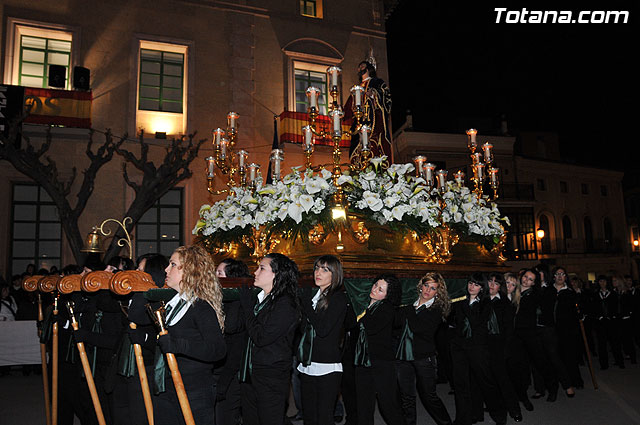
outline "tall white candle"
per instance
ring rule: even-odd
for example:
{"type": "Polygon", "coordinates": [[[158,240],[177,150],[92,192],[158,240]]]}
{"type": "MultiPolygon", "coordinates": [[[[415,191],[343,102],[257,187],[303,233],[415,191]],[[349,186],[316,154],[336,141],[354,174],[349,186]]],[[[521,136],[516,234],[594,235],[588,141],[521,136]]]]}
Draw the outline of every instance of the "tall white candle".
{"type": "Polygon", "coordinates": [[[485,163],[489,163],[492,162],[492,150],[493,146],[491,143],[487,142],[482,145],[484,155],[484,159],[485,163]]]}
{"type": "Polygon", "coordinates": [[[361,149],[364,151],[370,150],[369,149],[368,145],[369,141],[369,135],[371,131],[371,127],[366,125],[363,125],[360,130],[360,135],[361,149]]]}
{"type": "Polygon", "coordinates": [[[240,170],[244,170],[245,166],[246,159],[248,158],[248,152],[244,150],[240,150],[238,153],[238,165],[240,170]]]}
{"type": "Polygon", "coordinates": [[[428,186],[432,187],[434,184],[434,171],[436,167],[436,165],[432,163],[428,163],[424,165],[425,176],[425,180],[426,180],[428,186]]]}
{"type": "Polygon", "coordinates": [[[212,156],[210,156],[205,159],[207,163],[207,178],[214,178],[214,172],[215,158],[212,156]]]}
{"type": "Polygon", "coordinates": [[[237,122],[236,122],[239,117],[239,116],[237,113],[233,112],[229,112],[228,117],[228,125],[229,129],[235,130],[236,128],[237,122]]]}
{"type": "Polygon", "coordinates": [[[313,145],[313,131],[311,126],[307,125],[302,128],[302,129],[304,133],[304,141],[303,148],[306,152],[307,151],[311,149],[313,145]]]}
{"type": "Polygon", "coordinates": [[[480,183],[484,178],[485,163],[479,163],[475,165],[476,169],[476,177],[480,183]]]}
{"type": "Polygon", "coordinates": [[[317,110],[318,105],[317,100],[318,102],[318,96],[320,92],[318,88],[312,86],[307,88],[306,93],[309,100],[309,108],[316,108],[317,110]]]}
{"type": "Polygon", "coordinates": [[[437,173],[438,184],[439,190],[444,193],[447,189],[446,179],[448,174],[448,170],[438,170],[437,173]]]}
{"type": "Polygon", "coordinates": [[[362,105],[362,97],[364,90],[363,86],[358,85],[354,85],[350,90],[354,100],[354,105],[357,107],[362,105]]]}

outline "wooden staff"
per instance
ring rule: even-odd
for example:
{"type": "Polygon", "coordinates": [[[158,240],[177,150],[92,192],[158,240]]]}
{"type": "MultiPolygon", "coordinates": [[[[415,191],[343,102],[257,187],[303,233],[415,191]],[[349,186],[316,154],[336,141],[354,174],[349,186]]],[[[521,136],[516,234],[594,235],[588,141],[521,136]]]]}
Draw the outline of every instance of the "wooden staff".
{"type": "MultiPolygon", "coordinates": [[[[106,423],[97,392],[91,369],[83,342],[77,342],[77,346],[80,356],[84,372],[98,421],[99,425],[106,425],[106,423]]],[[[67,306],[71,320],[72,327],[76,332],[79,328],[79,326],[73,311],[74,306],[72,301],[68,301],[67,306]]]]}
{"type": "MultiPolygon", "coordinates": [[[[190,406],[186,392],[181,375],[179,371],[177,360],[173,353],[165,353],[167,361],[169,366],[176,391],[185,422],[186,425],[195,425],[195,423],[190,406]]],[[[160,310],[153,311],[154,317],[157,324],[160,328],[159,336],[165,335],[169,334],[165,327],[163,314],[164,312],[164,308],[158,309],[160,310]]]]}
{"type": "MultiPolygon", "coordinates": [[[[114,274],[109,283],[110,289],[115,293],[119,295],[125,295],[131,292],[141,292],[157,287],[150,275],[141,271],[133,270],[131,271],[124,271],[114,274]]],[[[154,425],[152,400],[141,348],[140,344],[133,344],[136,361],[142,393],[149,425],[154,425]]],[[[131,329],[136,329],[137,325],[131,321],[129,325],[131,329]]]]}
{"type": "Polygon", "coordinates": [[[590,350],[588,343],[584,326],[583,319],[579,317],[581,316],[580,310],[578,305],[576,302],[576,307],[578,314],[580,327],[584,345],[589,367],[591,377],[594,388],[596,391],[598,388],[598,386],[594,371],[590,350]]]}
{"type": "MultiPolygon", "coordinates": [[[[41,342],[40,341],[41,360],[43,387],[45,406],[46,425],[51,425],[51,403],[49,387],[46,348],[46,344],[41,342]]],[[[41,275],[27,276],[23,281],[22,284],[23,289],[28,292],[33,292],[38,290],[38,281],[44,277],[41,275]]],[[[39,340],[42,336],[43,329],[42,329],[44,318],[42,306],[42,298],[39,292],[37,296],[38,304],[38,334],[39,340]]]]}
{"type": "MultiPolygon", "coordinates": [[[[46,351],[46,344],[41,342],[40,343],[43,387],[45,404],[46,425],[51,425],[51,405],[49,389],[48,374],[46,351]]],[[[42,298],[39,292],[37,296],[38,304],[38,321],[40,325],[38,329],[38,337],[41,338],[43,330],[42,331],[42,326],[44,319],[42,305],[42,298]]]]}
{"type": "Polygon", "coordinates": [[[52,402],[51,413],[52,425],[57,425],[58,403],[58,325],[57,321],[58,313],[58,296],[56,295],[54,299],[54,306],[53,313],[54,319],[52,327],[52,402]]]}

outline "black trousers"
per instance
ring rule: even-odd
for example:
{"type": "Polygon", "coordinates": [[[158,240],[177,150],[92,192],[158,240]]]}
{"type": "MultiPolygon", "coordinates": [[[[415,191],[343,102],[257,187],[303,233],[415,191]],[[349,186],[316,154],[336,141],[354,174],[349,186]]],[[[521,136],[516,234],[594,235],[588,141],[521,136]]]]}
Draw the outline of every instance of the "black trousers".
{"type": "Polygon", "coordinates": [[[282,425],[285,421],[285,408],[289,393],[291,375],[291,371],[284,372],[280,370],[266,369],[258,369],[254,368],[252,372],[250,382],[241,384],[242,390],[242,403],[243,425],[282,425]]]}
{"type": "MultiPolygon", "coordinates": [[[[216,425],[236,425],[240,423],[242,411],[242,392],[241,385],[236,377],[233,377],[226,387],[226,391],[222,394],[218,391],[216,405],[216,425]]],[[[218,385],[218,390],[220,389],[219,387],[220,381],[218,385]]]]}
{"type": "Polygon", "coordinates": [[[318,376],[312,376],[301,373],[299,375],[301,386],[301,393],[304,425],[334,425],[334,414],[335,406],[339,393],[342,376],[342,372],[334,372],[326,375],[318,376]]]}
{"type": "MultiPolygon", "coordinates": [[[[173,384],[166,382],[166,391],[153,398],[154,408],[154,425],[184,425],[185,422],[173,384]]],[[[215,388],[211,384],[200,388],[188,388],[186,391],[190,406],[194,419],[196,425],[213,425],[215,411],[214,407],[215,399],[215,388]]]]}
{"type": "Polygon", "coordinates": [[[491,372],[496,381],[502,401],[510,416],[513,417],[521,415],[521,411],[517,395],[515,391],[507,371],[507,367],[505,355],[505,347],[503,341],[490,341],[489,346],[489,364],[491,372]]]}
{"type": "Polygon", "coordinates": [[[621,343],[619,332],[619,325],[617,321],[610,319],[601,319],[596,324],[596,331],[598,350],[598,356],[601,368],[607,368],[609,364],[609,359],[607,346],[609,345],[613,353],[615,364],[620,365],[624,365],[621,343]]]}
{"type": "Polygon", "coordinates": [[[636,353],[635,349],[632,319],[630,317],[628,318],[620,320],[620,325],[621,341],[624,354],[628,356],[632,364],[636,364],[636,353]]]}
{"type": "Polygon", "coordinates": [[[507,371],[517,397],[521,402],[525,402],[529,400],[527,394],[527,390],[531,382],[531,368],[530,363],[522,342],[519,338],[513,337],[507,341],[506,356],[506,361],[507,371]]]}
{"type": "Polygon", "coordinates": [[[479,420],[482,413],[482,400],[486,403],[492,418],[496,423],[506,423],[506,410],[500,401],[499,389],[489,367],[489,355],[488,348],[483,345],[472,345],[457,338],[452,341],[451,353],[454,367],[453,371],[455,390],[456,418],[454,422],[458,425],[471,425],[474,419],[479,420]],[[477,390],[473,387],[477,386],[477,390]]]}
{"type": "Polygon", "coordinates": [[[400,361],[396,362],[401,403],[406,425],[416,425],[416,388],[421,401],[427,411],[437,425],[450,425],[452,422],[449,414],[444,404],[436,392],[437,372],[437,366],[436,355],[412,361],[400,361]]]}
{"type": "MultiPolygon", "coordinates": [[[[530,363],[533,369],[536,369],[543,379],[544,385],[548,391],[557,391],[558,385],[558,380],[553,370],[546,359],[546,354],[543,345],[542,338],[537,329],[518,329],[516,332],[516,336],[520,341],[528,357],[530,363]]],[[[541,390],[536,387],[537,392],[541,390]]]]}
{"type": "Polygon", "coordinates": [[[383,361],[379,360],[372,363],[372,367],[356,366],[355,371],[355,379],[357,388],[356,397],[357,407],[358,425],[374,425],[374,418],[375,404],[377,399],[379,409],[385,423],[392,425],[400,425],[404,424],[404,417],[400,405],[397,381],[397,375],[394,361],[383,361]]]}
{"type": "Polygon", "coordinates": [[[565,390],[572,387],[572,382],[559,352],[558,336],[555,328],[549,326],[539,327],[539,331],[547,360],[561,385],[565,390]]]}
{"type": "Polygon", "coordinates": [[[577,387],[583,387],[584,383],[579,370],[579,364],[581,356],[584,351],[584,344],[581,336],[579,326],[564,328],[566,327],[557,327],[558,339],[558,351],[571,381],[572,386],[577,387]]]}

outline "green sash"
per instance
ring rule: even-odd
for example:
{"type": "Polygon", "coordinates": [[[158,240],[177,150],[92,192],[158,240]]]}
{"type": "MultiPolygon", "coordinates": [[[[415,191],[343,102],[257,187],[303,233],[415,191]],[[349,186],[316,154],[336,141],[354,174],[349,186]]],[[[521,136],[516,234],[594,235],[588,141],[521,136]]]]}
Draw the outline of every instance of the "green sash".
{"type": "MultiPolygon", "coordinates": [[[[255,345],[249,337],[247,345],[243,354],[243,360],[239,372],[238,376],[241,383],[249,383],[252,371],[252,352],[255,345]]],[[[254,316],[257,316],[260,311],[268,304],[271,299],[271,294],[269,294],[262,302],[255,305],[253,310],[254,316]]]]}
{"type": "Polygon", "coordinates": [[[371,365],[369,354],[369,350],[368,341],[365,328],[363,323],[361,320],[365,315],[374,313],[375,311],[381,303],[381,301],[376,301],[365,310],[362,314],[358,316],[359,328],[358,340],[356,341],[355,352],[354,365],[359,366],[370,367],[371,365]]]}
{"type": "Polygon", "coordinates": [[[306,323],[298,348],[297,356],[299,361],[305,366],[309,366],[311,364],[311,360],[313,351],[313,346],[316,335],[315,329],[307,318],[306,323]]]}
{"type": "MultiPolygon", "coordinates": [[[[157,395],[165,391],[166,362],[162,353],[158,345],[156,345],[154,360],[154,393],[157,395]]],[[[166,311],[167,318],[165,323],[169,323],[187,303],[184,299],[180,299],[175,308],[168,307],[166,311]]]]}
{"type": "Polygon", "coordinates": [[[135,375],[136,368],[135,361],[135,353],[134,348],[129,335],[126,331],[122,339],[118,353],[118,368],[117,373],[125,377],[131,377],[135,375]]]}

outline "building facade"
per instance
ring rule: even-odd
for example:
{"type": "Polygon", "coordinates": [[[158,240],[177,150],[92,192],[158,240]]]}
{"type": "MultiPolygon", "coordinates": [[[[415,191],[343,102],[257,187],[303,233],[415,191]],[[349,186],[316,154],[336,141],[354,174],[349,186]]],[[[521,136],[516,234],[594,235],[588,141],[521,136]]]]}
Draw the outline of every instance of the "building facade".
{"type": "MultiPolygon", "coordinates": [[[[561,265],[584,280],[594,281],[599,274],[610,275],[614,273],[631,274],[637,279],[637,269],[630,261],[632,242],[626,222],[622,184],[623,172],[565,163],[561,161],[557,137],[552,134],[522,134],[518,138],[511,136],[486,136],[479,133],[478,138],[479,144],[489,141],[493,145],[495,166],[499,167],[500,181],[498,205],[502,213],[510,217],[505,255],[508,259],[507,263],[514,271],[544,263],[551,267],[561,265]]],[[[452,174],[460,170],[471,176],[471,162],[465,134],[442,134],[413,131],[408,125],[394,135],[398,158],[409,163],[415,155],[425,155],[429,161],[452,174]]]]}
{"type": "MultiPolygon", "coordinates": [[[[3,85],[48,88],[55,71],[62,82],[60,89],[74,92],[90,86],[90,126],[92,130],[67,126],[54,127],[49,156],[56,164],[59,177],[69,179],[89,165],[85,151],[90,136],[98,146],[108,129],[115,138],[126,138],[124,147],[137,151],[136,135],[143,132],[151,160],[161,160],[168,139],[197,132],[196,139],[207,138],[191,168],[193,176],[168,193],[138,224],[133,234],[138,255],[151,250],[169,254],[177,245],[190,243],[200,205],[214,201],[207,191],[204,159],[212,154],[211,129],[227,127],[227,113],[233,111],[240,115],[237,148],[249,151],[249,161],[261,163],[265,170],[274,139],[274,117],[285,111],[306,111],[305,90],[311,84],[323,89],[323,103],[327,102],[327,67],[334,65],[342,67],[342,102],[357,79],[357,63],[374,54],[379,76],[388,81],[383,1],[372,0],[264,0],[229,2],[197,0],[162,0],[151,2],[66,0],[61,2],[6,0],[0,6],[2,56],[0,67],[3,85]]],[[[0,210],[0,269],[5,275],[21,273],[27,264],[61,267],[75,261],[60,229],[60,221],[49,195],[5,161],[0,162],[0,192],[4,201],[0,210]]],[[[108,217],[121,219],[136,194],[122,179],[123,160],[116,155],[97,175],[94,191],[79,222],[85,233],[108,217]]],[[[22,132],[36,148],[45,142],[45,125],[24,124],[22,132]]],[[[285,143],[285,168],[305,161],[299,145],[285,143]]],[[[317,162],[329,162],[330,148],[319,147],[314,157],[317,162]]],[[[75,178],[68,198],[72,200],[80,187],[80,178],[75,178]]],[[[133,169],[128,170],[131,179],[139,178],[133,169]]],[[[45,101],[39,107],[51,106],[45,101]]]]}

